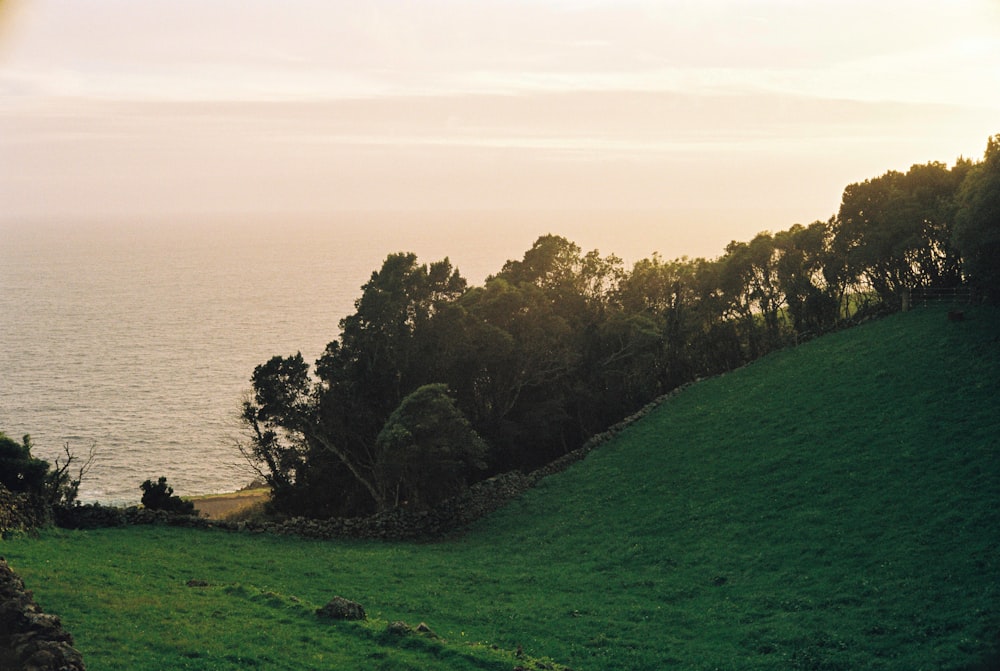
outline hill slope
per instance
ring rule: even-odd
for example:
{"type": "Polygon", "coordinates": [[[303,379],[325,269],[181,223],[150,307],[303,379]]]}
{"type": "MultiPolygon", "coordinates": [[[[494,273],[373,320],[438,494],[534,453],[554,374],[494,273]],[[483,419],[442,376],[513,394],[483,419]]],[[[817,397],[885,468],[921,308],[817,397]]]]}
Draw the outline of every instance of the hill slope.
{"type": "MultiPolygon", "coordinates": [[[[335,593],[360,600],[375,619],[426,621],[451,644],[476,641],[554,658],[577,669],[975,669],[997,645],[1000,621],[1000,312],[985,309],[968,311],[966,322],[948,322],[943,311],[927,308],[830,335],[686,390],[577,464],[456,539],[432,545],[333,543],[163,528],[48,533],[3,544],[3,550],[45,608],[62,615],[92,669],[176,667],[178,658],[190,661],[190,668],[308,668],[328,643],[303,614],[335,593]],[[237,600],[266,625],[268,643],[260,641],[261,629],[227,613],[237,600]],[[214,587],[193,599],[187,578],[205,579],[214,587]],[[156,631],[168,623],[172,637],[167,644],[156,631]]],[[[468,657],[435,649],[423,664],[385,651],[337,659],[338,668],[467,668],[468,657]]],[[[338,634],[374,647],[375,638],[338,627],[338,634]]]]}
{"type": "MultiPolygon", "coordinates": [[[[695,668],[960,668],[960,660],[976,660],[1000,635],[1000,322],[994,310],[975,311],[964,323],[950,323],[939,309],[904,314],[831,335],[690,388],[560,478],[554,478],[478,531],[532,545],[535,562],[573,565],[572,574],[586,573],[600,609],[587,614],[609,626],[567,636],[575,642],[602,636],[609,654],[631,656],[646,669],[657,654],[695,668]],[[655,635],[657,652],[648,650],[655,635]]],[[[562,637],[563,623],[540,638],[562,637]]]]}

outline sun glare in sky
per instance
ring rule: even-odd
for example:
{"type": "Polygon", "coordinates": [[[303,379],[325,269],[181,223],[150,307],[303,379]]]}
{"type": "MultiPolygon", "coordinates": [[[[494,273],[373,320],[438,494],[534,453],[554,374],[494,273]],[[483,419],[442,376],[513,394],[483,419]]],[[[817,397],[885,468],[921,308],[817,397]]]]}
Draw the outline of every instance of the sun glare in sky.
{"type": "Polygon", "coordinates": [[[844,185],[917,163],[981,157],[988,136],[1000,132],[1000,5],[992,0],[922,1],[789,0],[611,1],[528,0],[324,1],[226,0],[10,0],[0,3],[0,206],[1,219],[198,216],[253,214],[314,215],[342,211],[660,212],[679,228],[715,224],[724,240],[826,218],[835,212],[844,185]]]}

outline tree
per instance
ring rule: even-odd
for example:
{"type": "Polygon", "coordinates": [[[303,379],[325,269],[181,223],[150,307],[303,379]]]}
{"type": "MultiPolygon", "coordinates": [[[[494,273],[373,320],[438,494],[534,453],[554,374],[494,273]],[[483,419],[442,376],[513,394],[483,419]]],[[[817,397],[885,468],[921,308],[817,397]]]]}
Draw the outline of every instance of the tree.
{"type": "Polygon", "coordinates": [[[497,277],[502,277],[513,284],[530,283],[544,289],[555,289],[574,286],[577,282],[582,261],[580,247],[563,237],[549,234],[539,237],[524,255],[522,260],[508,260],[497,277]]]}
{"type": "Polygon", "coordinates": [[[989,139],[983,161],[971,168],[962,184],[958,199],[959,206],[954,229],[954,243],[961,253],[962,267],[970,282],[984,290],[994,302],[1000,301],[1000,133],[989,139]]]}
{"type": "Polygon", "coordinates": [[[582,357],[586,375],[583,379],[583,389],[577,394],[586,405],[586,414],[589,420],[585,425],[590,433],[595,433],[659,396],[665,389],[665,381],[669,375],[664,320],[653,314],[616,312],[607,316],[597,327],[589,340],[589,347],[582,357]]]}
{"type": "Polygon", "coordinates": [[[48,475],[47,481],[48,501],[50,505],[69,505],[76,502],[80,486],[84,478],[91,468],[96,457],[96,443],[92,443],[85,459],[77,468],[75,478],[71,473],[70,469],[73,464],[78,462],[78,458],[71,450],[68,443],[64,443],[63,456],[55,459],[54,465],[48,475]]]}
{"type": "Polygon", "coordinates": [[[305,467],[307,448],[305,438],[307,428],[312,422],[314,398],[308,367],[301,353],[288,357],[274,356],[267,362],[256,367],[251,378],[253,389],[251,396],[243,402],[241,419],[250,432],[249,442],[239,444],[239,448],[245,458],[265,480],[272,491],[272,499],[282,504],[293,494],[300,473],[305,467]]]}
{"type": "Polygon", "coordinates": [[[308,365],[298,353],[289,357],[276,356],[256,368],[252,377],[253,393],[243,402],[242,420],[250,432],[249,442],[239,445],[243,456],[261,474],[272,489],[271,500],[275,509],[286,513],[322,515],[345,514],[382,508],[382,500],[373,478],[374,458],[367,450],[359,449],[350,440],[350,410],[341,417],[334,416],[333,410],[347,408],[346,404],[332,404],[329,398],[331,391],[310,377],[308,365]],[[371,497],[358,508],[358,498],[371,497]]]}
{"type": "Polygon", "coordinates": [[[454,300],[466,290],[466,282],[446,258],[429,266],[418,264],[416,255],[410,252],[388,255],[382,266],[362,288],[362,295],[355,303],[356,312],[340,321],[341,335],[339,341],[333,341],[316,365],[317,376],[329,385],[344,384],[354,385],[351,393],[360,396],[375,413],[371,420],[377,424],[375,431],[406,394],[425,380],[425,362],[416,355],[413,335],[424,327],[441,306],[454,300]]]}
{"type": "Polygon", "coordinates": [[[508,402],[493,407],[506,410],[494,415],[499,422],[483,429],[483,435],[492,442],[505,467],[527,469],[536,467],[567,451],[602,426],[607,411],[599,362],[602,348],[601,324],[620,309],[612,303],[625,276],[620,259],[612,255],[603,258],[597,250],[583,254],[577,245],[560,236],[546,235],[539,237],[520,261],[508,261],[497,275],[488,280],[482,292],[470,291],[467,299],[470,311],[512,337],[511,366],[494,368],[496,388],[508,402]]]}
{"type": "Polygon", "coordinates": [[[962,283],[960,254],[953,242],[953,230],[958,209],[958,195],[962,184],[972,165],[969,160],[959,159],[951,169],[939,162],[915,165],[906,173],[905,180],[910,216],[920,222],[919,236],[920,242],[912,252],[912,257],[919,274],[919,282],[925,286],[938,287],[952,287],[962,283]]]}
{"type": "MultiPolygon", "coordinates": [[[[487,280],[485,287],[470,290],[458,303],[479,324],[472,333],[481,336],[488,347],[476,347],[480,363],[470,371],[472,391],[470,414],[478,431],[494,448],[494,464],[502,470],[534,468],[565,449],[564,433],[567,421],[566,398],[572,385],[570,379],[578,364],[581,351],[577,340],[582,330],[565,316],[566,306],[556,303],[548,291],[530,282],[512,283],[501,275],[487,280]]],[[[469,384],[452,385],[458,391],[463,391],[469,384]]],[[[474,340],[466,338],[467,345],[473,345],[474,340]]]]}
{"type": "Polygon", "coordinates": [[[421,386],[407,396],[389,417],[377,438],[379,484],[384,493],[383,498],[397,505],[404,501],[410,506],[420,508],[431,506],[463,490],[486,465],[487,445],[472,428],[448,394],[446,385],[437,383],[421,386]]]}
{"type": "MultiPolygon", "coordinates": [[[[616,296],[623,312],[632,323],[631,333],[638,335],[646,330],[635,320],[644,317],[650,321],[650,327],[659,329],[658,355],[646,364],[646,372],[635,382],[656,393],[645,402],[667,390],[687,381],[695,374],[693,351],[697,346],[698,320],[700,309],[696,278],[700,265],[706,262],[701,259],[690,260],[686,258],[665,262],[655,253],[651,258],[638,261],[619,284],[616,296]]],[[[650,358],[657,346],[647,337],[642,337],[642,358],[650,358]]],[[[630,345],[634,347],[640,343],[630,338],[630,345]]]]}
{"type": "Polygon", "coordinates": [[[741,329],[751,359],[769,351],[781,343],[782,325],[780,312],[785,300],[778,274],[776,240],[769,232],[761,232],[748,243],[733,241],[726,248],[726,253],[719,261],[719,277],[722,294],[727,300],[729,308],[741,329]]]}
{"type": "Polygon", "coordinates": [[[464,292],[467,284],[446,258],[429,266],[418,264],[414,254],[389,254],[379,271],[373,273],[356,302],[356,312],[340,320],[341,337],[331,342],[315,365],[315,378],[300,355],[274,358],[254,370],[252,393],[243,406],[242,418],[249,431],[249,441],[240,449],[272,486],[272,506],[283,512],[321,516],[366,514],[389,506],[379,482],[376,437],[390,414],[410,391],[435,379],[434,363],[421,343],[435,315],[464,292]]]}
{"type": "Polygon", "coordinates": [[[956,212],[956,194],[970,165],[960,160],[951,171],[941,162],[912,166],[908,173],[890,171],[879,177],[845,187],[834,230],[833,251],[842,258],[851,277],[864,279],[886,304],[897,305],[901,290],[916,286],[953,286],[959,282],[958,257],[952,243],[951,230],[956,212]]]}
{"type": "Polygon", "coordinates": [[[826,222],[817,221],[806,227],[796,224],[786,231],[778,232],[774,237],[778,256],[776,264],[776,272],[795,331],[800,334],[808,332],[819,333],[833,324],[837,319],[839,302],[836,294],[838,287],[827,282],[824,270],[831,260],[828,249],[830,229],[826,222]]]}
{"type": "Polygon", "coordinates": [[[69,469],[79,460],[71,450],[68,443],[64,444],[64,455],[56,458],[54,468],[47,461],[35,458],[30,452],[33,446],[30,435],[24,435],[20,444],[0,431],[0,484],[11,492],[28,494],[40,508],[50,508],[57,505],[68,505],[75,502],[83,479],[93,463],[97,449],[92,445],[86,458],[77,470],[75,478],[69,469]]]}

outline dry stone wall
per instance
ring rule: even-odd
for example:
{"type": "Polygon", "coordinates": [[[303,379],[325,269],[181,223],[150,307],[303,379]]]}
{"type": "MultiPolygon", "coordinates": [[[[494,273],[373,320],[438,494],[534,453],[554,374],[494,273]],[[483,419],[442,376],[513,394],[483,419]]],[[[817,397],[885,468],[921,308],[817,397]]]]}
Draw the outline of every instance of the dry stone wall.
{"type": "Polygon", "coordinates": [[[46,508],[26,494],[12,492],[0,484],[0,534],[29,531],[51,522],[46,508]]]}
{"type": "Polygon", "coordinates": [[[43,613],[22,581],[10,568],[4,558],[0,558],[0,669],[16,669],[26,671],[85,671],[82,655],[73,646],[72,636],[64,630],[58,617],[43,613]]]}

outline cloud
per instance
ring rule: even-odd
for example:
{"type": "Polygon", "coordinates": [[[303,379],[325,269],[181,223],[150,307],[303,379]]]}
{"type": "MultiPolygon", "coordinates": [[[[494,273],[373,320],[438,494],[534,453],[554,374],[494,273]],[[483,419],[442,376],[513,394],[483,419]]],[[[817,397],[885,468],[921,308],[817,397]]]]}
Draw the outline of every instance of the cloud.
{"type": "Polygon", "coordinates": [[[33,0],[6,27],[0,65],[0,196],[5,212],[272,210],[385,207],[689,208],[725,202],[727,207],[758,207],[763,199],[799,204],[812,217],[826,217],[845,183],[916,162],[979,155],[1000,109],[1000,51],[985,3],[923,4],[772,0],[710,2],[438,0],[417,3],[302,0],[144,0],[33,0]]]}
{"type": "Polygon", "coordinates": [[[1000,59],[986,6],[980,2],[904,4],[895,1],[882,3],[753,1],[572,3],[433,0],[417,3],[294,0],[289,3],[174,0],[72,2],[68,0],[40,0],[20,12],[3,71],[7,91],[126,99],[263,100],[395,95],[590,90],[771,89],[870,100],[881,90],[884,98],[912,100],[921,89],[924,101],[963,94],[956,85],[944,86],[956,74],[968,82],[1000,59]],[[960,49],[979,40],[979,66],[960,49]]]}

